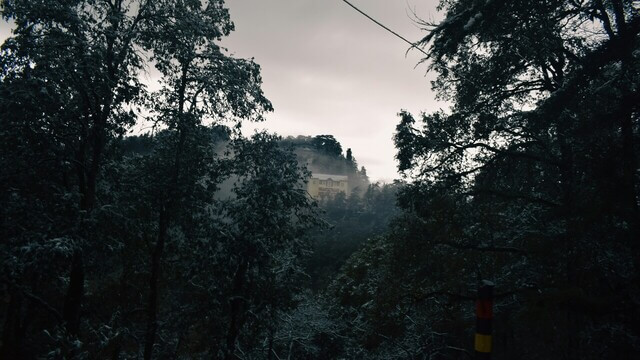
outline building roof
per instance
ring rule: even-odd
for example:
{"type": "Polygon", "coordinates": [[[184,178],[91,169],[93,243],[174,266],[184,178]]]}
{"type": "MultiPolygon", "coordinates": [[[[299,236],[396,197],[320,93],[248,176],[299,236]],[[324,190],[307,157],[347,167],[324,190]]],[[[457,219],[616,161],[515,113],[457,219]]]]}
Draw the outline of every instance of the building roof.
{"type": "Polygon", "coordinates": [[[313,178],[321,180],[329,180],[342,181],[346,181],[348,180],[348,176],[340,175],[324,174],[316,173],[312,173],[311,178],[313,178]]]}

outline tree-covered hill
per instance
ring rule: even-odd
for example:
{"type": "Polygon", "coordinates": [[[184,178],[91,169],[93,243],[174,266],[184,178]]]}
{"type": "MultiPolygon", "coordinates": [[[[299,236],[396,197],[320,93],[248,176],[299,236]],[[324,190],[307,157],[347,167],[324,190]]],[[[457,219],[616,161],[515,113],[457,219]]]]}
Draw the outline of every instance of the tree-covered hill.
{"type": "Polygon", "coordinates": [[[290,146],[296,154],[300,163],[305,165],[312,173],[318,173],[348,176],[349,186],[349,192],[362,194],[370,184],[364,165],[358,169],[358,164],[350,148],[343,152],[342,145],[331,135],[303,136],[301,135],[296,137],[288,136],[281,141],[284,146],[290,146]]]}
{"type": "Polygon", "coordinates": [[[359,249],[370,239],[383,232],[397,212],[396,194],[402,183],[388,184],[370,183],[363,165],[359,170],[356,159],[350,148],[343,152],[343,146],[331,135],[319,135],[314,137],[302,136],[284,138],[281,143],[285,148],[291,147],[301,165],[305,165],[311,172],[349,176],[349,196],[342,193],[326,202],[319,203],[321,219],[328,225],[311,233],[313,249],[307,268],[311,286],[314,291],[324,290],[352,254],[359,249]]]}

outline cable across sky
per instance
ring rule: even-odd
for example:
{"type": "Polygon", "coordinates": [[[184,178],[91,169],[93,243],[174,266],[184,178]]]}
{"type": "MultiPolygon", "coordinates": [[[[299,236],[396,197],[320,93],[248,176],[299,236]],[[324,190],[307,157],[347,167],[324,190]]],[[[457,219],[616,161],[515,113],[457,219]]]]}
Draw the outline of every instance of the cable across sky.
{"type": "Polygon", "coordinates": [[[411,42],[404,37],[397,33],[378,21],[373,18],[348,1],[346,0],[342,0],[342,1],[361,14],[376,24],[394,35],[410,45],[411,45],[411,48],[414,48],[421,52],[427,56],[429,55],[425,51],[415,44],[411,42]]]}

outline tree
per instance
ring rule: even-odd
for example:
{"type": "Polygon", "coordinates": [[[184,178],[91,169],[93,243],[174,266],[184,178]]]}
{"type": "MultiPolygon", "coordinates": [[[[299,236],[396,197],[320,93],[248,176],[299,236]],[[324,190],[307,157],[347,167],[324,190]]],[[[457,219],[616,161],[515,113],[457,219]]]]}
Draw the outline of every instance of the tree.
{"type": "MultiPolygon", "coordinates": [[[[635,302],[623,296],[636,287],[630,279],[638,277],[640,266],[636,255],[638,230],[638,101],[637,86],[640,70],[637,54],[640,25],[637,1],[578,1],[510,1],[442,1],[440,7],[448,13],[441,23],[431,25],[421,44],[429,47],[430,68],[440,75],[433,85],[441,97],[453,103],[451,110],[422,115],[419,121],[404,111],[395,136],[400,169],[411,174],[416,183],[403,198],[405,209],[411,209],[427,222],[436,221],[448,235],[438,241],[472,268],[484,269],[482,276],[493,277],[506,293],[516,293],[522,305],[505,307],[521,316],[540,310],[541,301],[562,321],[561,341],[531,357],[596,358],[625,351],[639,352],[637,342],[608,337],[604,340],[597,330],[582,332],[578,329],[609,327],[637,335],[637,326],[611,315],[620,307],[635,308],[635,302]],[[448,199],[452,213],[448,218],[436,218],[435,203],[424,199],[448,199]],[[603,248],[618,255],[602,256],[603,248]],[[534,286],[543,296],[528,292],[534,286]],[[551,278],[550,272],[563,275],[551,278]]],[[[511,336],[521,339],[543,333],[552,323],[541,317],[528,331],[510,323],[511,336]]],[[[467,273],[458,283],[472,284],[478,274],[467,273]]],[[[637,310],[626,314],[638,319],[637,310]]]]}
{"type": "MultiPolygon", "coordinates": [[[[159,121],[165,124],[175,136],[170,174],[159,206],[158,233],[151,264],[147,338],[145,346],[145,359],[151,359],[157,326],[158,281],[167,233],[171,223],[177,215],[185,189],[190,189],[198,178],[185,171],[203,160],[195,158],[196,164],[186,164],[190,136],[193,129],[206,121],[216,124],[223,120],[232,120],[238,123],[243,119],[258,121],[262,119],[262,112],[271,110],[271,105],[262,93],[259,67],[252,61],[230,58],[215,42],[229,34],[233,27],[222,1],[205,2],[197,1],[176,2],[168,11],[169,25],[161,29],[163,35],[149,34],[146,40],[154,51],[156,67],[163,75],[163,87],[157,95],[155,109],[159,116],[159,121]],[[186,181],[185,176],[191,178],[186,181]]],[[[201,146],[197,141],[192,146],[201,146]]]]}
{"type": "Polygon", "coordinates": [[[238,177],[233,189],[236,198],[221,209],[220,217],[231,221],[236,225],[228,231],[230,238],[227,269],[233,270],[229,274],[231,281],[228,294],[229,306],[226,317],[228,321],[225,345],[225,358],[232,359],[244,343],[249,348],[257,340],[250,329],[267,327],[268,345],[273,343],[275,317],[278,311],[289,309],[294,303],[294,295],[300,291],[301,281],[304,275],[300,261],[309,253],[309,245],[304,235],[311,228],[320,224],[312,202],[307,196],[302,174],[308,176],[298,164],[294,154],[280,148],[276,137],[258,133],[250,141],[241,141],[234,145],[235,161],[236,165],[234,172],[238,177]],[[243,327],[250,330],[242,332],[243,327]]]}
{"type": "MultiPolygon", "coordinates": [[[[102,2],[40,3],[4,1],[2,16],[16,20],[16,33],[3,46],[0,110],[3,157],[3,202],[2,233],[8,240],[1,249],[9,304],[3,307],[3,357],[37,357],[132,356],[141,348],[144,358],[153,358],[154,350],[178,352],[181,337],[172,335],[157,348],[158,331],[169,331],[158,326],[166,323],[158,314],[191,287],[178,285],[185,277],[163,275],[165,246],[184,255],[194,237],[209,228],[200,209],[210,205],[218,185],[236,164],[220,160],[220,141],[229,141],[230,133],[240,140],[239,125],[242,120],[257,120],[272,107],[260,89],[259,67],[253,61],[231,58],[215,43],[234,29],[222,1],[140,2],[106,1],[102,2]],[[161,131],[144,141],[143,152],[123,152],[122,134],[138,119],[141,107],[153,117],[161,131]],[[162,90],[148,95],[138,79],[148,55],[161,74],[162,90]],[[165,299],[160,295],[169,282],[174,286],[165,299]],[[217,126],[225,120],[235,128],[231,131],[217,126]],[[143,341],[135,341],[123,334],[132,334],[143,341]],[[214,124],[213,131],[202,124],[214,124]],[[146,317],[139,316],[141,307],[146,317]]],[[[178,319],[182,311],[167,311],[166,318],[178,319]]],[[[296,205],[299,212],[308,203],[296,205]]],[[[298,218],[300,228],[307,223],[298,218]]],[[[287,184],[298,189],[296,181],[287,184]]],[[[285,188],[269,189],[278,193],[285,188]]]]}
{"type": "Polygon", "coordinates": [[[312,140],[312,144],[314,148],[321,152],[333,157],[340,157],[342,154],[342,148],[339,142],[331,135],[316,135],[312,140]]]}
{"type": "MultiPolygon", "coordinates": [[[[51,239],[61,239],[64,247],[72,252],[65,255],[70,261],[69,279],[60,320],[71,337],[78,336],[85,283],[85,246],[96,241],[92,227],[96,201],[96,193],[106,150],[114,137],[122,134],[134,121],[133,105],[140,102],[144,90],[137,77],[143,65],[140,35],[143,30],[151,31],[161,12],[160,3],[151,1],[130,2],[114,1],[35,2],[6,0],[2,4],[2,18],[15,21],[14,35],[3,44],[2,53],[3,120],[25,130],[22,137],[33,150],[32,154],[18,159],[26,162],[30,156],[43,156],[50,165],[57,164],[55,173],[60,176],[48,184],[55,197],[65,199],[65,221],[52,220],[43,238],[37,241],[27,240],[27,246],[43,246],[51,239]],[[14,112],[16,108],[29,108],[34,110],[14,112]],[[77,202],[75,206],[69,203],[70,198],[77,202]],[[71,227],[63,224],[69,222],[76,224],[71,227]]],[[[52,212],[56,203],[48,201],[43,193],[37,193],[33,196],[42,203],[43,211],[52,212]]],[[[33,190],[19,184],[13,189],[21,198],[33,190]]],[[[19,273],[13,283],[26,281],[19,273]]],[[[36,289],[24,290],[37,293],[36,289]]],[[[14,245],[9,251],[18,249],[14,245]]],[[[31,284],[21,283],[28,288],[31,284]]]]}
{"type": "MultiPolygon", "coordinates": [[[[281,149],[275,136],[260,134],[248,139],[242,137],[230,139],[223,128],[209,129],[203,125],[192,129],[183,154],[185,170],[180,181],[179,211],[174,211],[166,235],[164,253],[156,281],[156,337],[152,350],[153,356],[226,358],[235,356],[239,351],[262,353],[277,329],[274,317],[297,302],[293,297],[301,290],[302,264],[309,247],[304,235],[317,221],[313,203],[306,197],[303,173],[292,153],[281,149]]],[[[105,264],[104,273],[118,280],[101,282],[101,288],[96,290],[107,303],[95,309],[100,315],[109,317],[109,313],[132,313],[137,315],[109,322],[108,346],[92,349],[91,353],[106,356],[116,349],[121,356],[133,356],[144,344],[117,333],[148,334],[149,286],[153,252],[157,245],[158,218],[166,187],[173,170],[175,135],[169,129],[155,135],[151,152],[127,155],[114,164],[111,196],[117,197],[110,203],[122,213],[110,219],[109,223],[118,224],[116,229],[105,229],[114,240],[108,245],[121,255],[109,258],[113,263],[105,264]],[[132,187],[128,179],[135,179],[141,183],[132,187]],[[116,298],[107,295],[115,290],[121,295],[116,298]]]]}

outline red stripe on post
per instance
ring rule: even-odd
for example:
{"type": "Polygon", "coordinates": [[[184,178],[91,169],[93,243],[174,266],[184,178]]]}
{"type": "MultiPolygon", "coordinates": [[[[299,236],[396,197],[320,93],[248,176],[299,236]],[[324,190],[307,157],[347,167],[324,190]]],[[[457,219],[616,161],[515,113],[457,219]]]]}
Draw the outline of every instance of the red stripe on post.
{"type": "Polygon", "coordinates": [[[487,319],[491,319],[493,316],[493,302],[490,300],[482,300],[478,299],[476,302],[476,314],[478,318],[487,319]]]}

